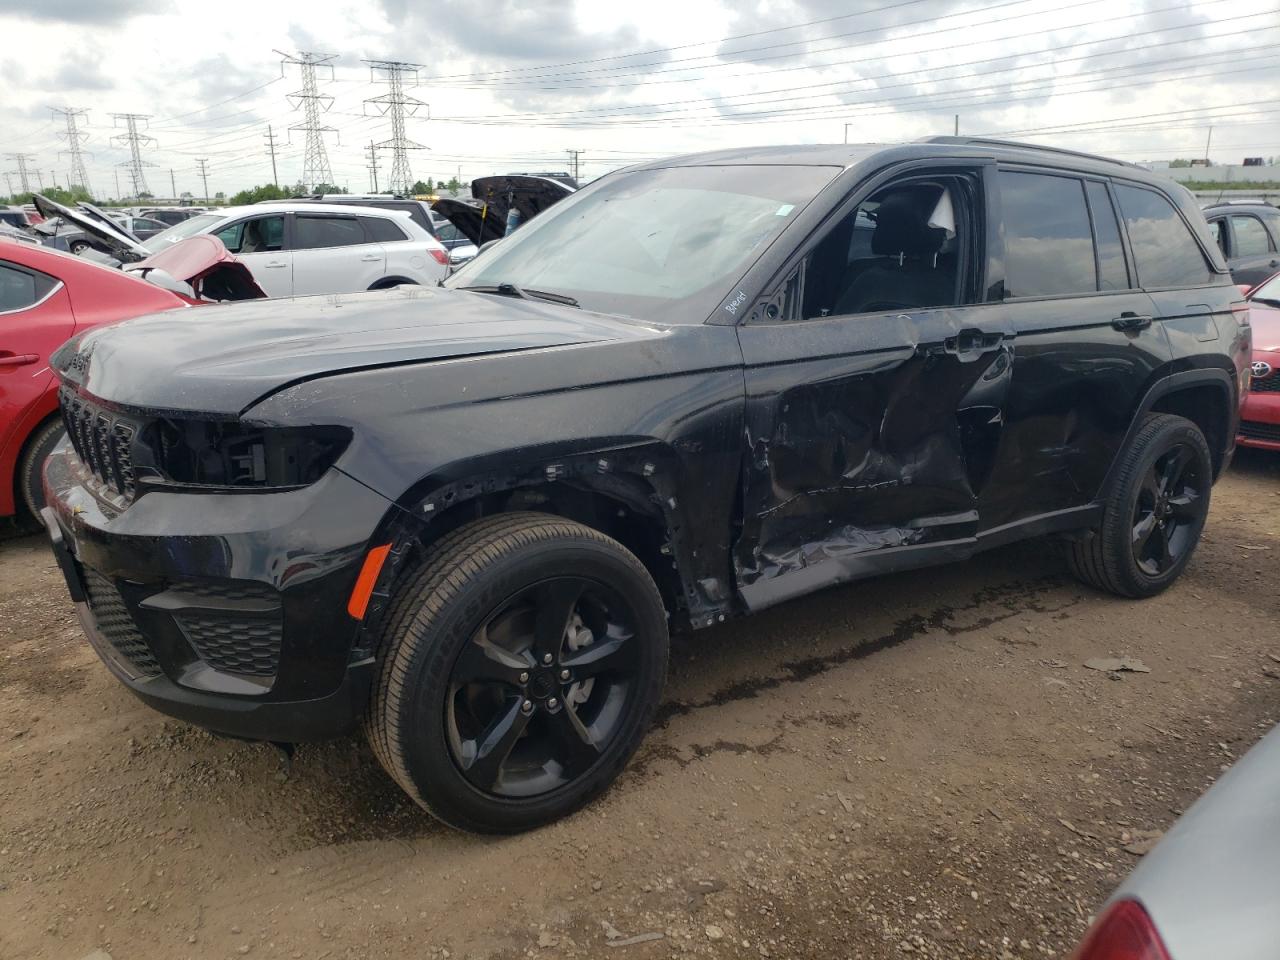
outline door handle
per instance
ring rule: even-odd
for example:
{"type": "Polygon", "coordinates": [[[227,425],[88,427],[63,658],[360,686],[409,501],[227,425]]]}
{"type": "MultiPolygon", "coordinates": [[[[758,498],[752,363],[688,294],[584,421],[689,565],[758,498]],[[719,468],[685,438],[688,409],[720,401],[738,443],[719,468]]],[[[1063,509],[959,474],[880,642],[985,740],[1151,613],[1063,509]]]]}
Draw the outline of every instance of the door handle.
{"type": "Polygon", "coordinates": [[[1111,321],[1111,326],[1118,331],[1139,331],[1151,327],[1154,318],[1147,315],[1140,315],[1130,311],[1126,311],[1111,321]]]}
{"type": "Polygon", "coordinates": [[[19,355],[7,354],[0,354],[0,367],[15,367],[32,364],[39,361],[39,356],[34,354],[23,354],[19,355]]]}
{"type": "Polygon", "coordinates": [[[283,268],[287,266],[287,264],[283,262],[271,262],[264,265],[267,268],[283,268]]]}
{"type": "Polygon", "coordinates": [[[975,329],[963,329],[956,336],[947,338],[943,342],[943,352],[957,356],[960,360],[968,360],[1000,348],[1004,339],[1003,333],[989,333],[975,329]]]}
{"type": "Polygon", "coordinates": [[[376,262],[380,262],[383,258],[376,256],[365,256],[361,258],[361,262],[366,262],[371,263],[376,262]]]}

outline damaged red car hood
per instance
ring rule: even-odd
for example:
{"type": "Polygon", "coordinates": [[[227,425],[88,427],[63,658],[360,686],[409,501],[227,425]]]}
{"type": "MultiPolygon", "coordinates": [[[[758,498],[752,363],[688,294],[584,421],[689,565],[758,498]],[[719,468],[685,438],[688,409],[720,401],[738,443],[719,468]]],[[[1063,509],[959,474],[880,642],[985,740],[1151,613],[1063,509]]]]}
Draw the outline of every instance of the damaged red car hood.
{"type": "Polygon", "coordinates": [[[234,300],[265,298],[266,294],[256,282],[247,266],[236,259],[216,236],[199,234],[178,242],[138,262],[126,265],[125,271],[156,283],[158,279],[154,272],[158,271],[193,287],[216,273],[220,274],[218,282],[227,286],[234,295],[225,298],[234,300]]]}

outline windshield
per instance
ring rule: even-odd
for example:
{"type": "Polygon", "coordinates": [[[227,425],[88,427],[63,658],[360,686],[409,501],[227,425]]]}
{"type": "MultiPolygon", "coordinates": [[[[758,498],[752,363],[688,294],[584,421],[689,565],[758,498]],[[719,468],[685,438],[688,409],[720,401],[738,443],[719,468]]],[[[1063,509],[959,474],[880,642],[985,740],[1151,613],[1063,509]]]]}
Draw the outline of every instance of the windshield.
{"type": "Polygon", "coordinates": [[[1280,302],[1280,275],[1279,273],[1257,287],[1249,299],[1256,300],[1267,301],[1273,303],[1280,302]]]}
{"type": "Polygon", "coordinates": [[[147,240],[147,246],[152,249],[157,250],[170,243],[174,243],[203,232],[209,227],[225,219],[222,215],[203,214],[186,220],[176,225],[155,234],[147,240]]]}
{"type": "Polygon", "coordinates": [[[792,219],[839,171],[834,167],[790,166],[704,166],[641,170],[609,177],[564,200],[454,274],[445,284],[453,288],[490,287],[511,283],[524,290],[571,296],[587,309],[667,322],[703,322],[743,273],[792,219]]]}

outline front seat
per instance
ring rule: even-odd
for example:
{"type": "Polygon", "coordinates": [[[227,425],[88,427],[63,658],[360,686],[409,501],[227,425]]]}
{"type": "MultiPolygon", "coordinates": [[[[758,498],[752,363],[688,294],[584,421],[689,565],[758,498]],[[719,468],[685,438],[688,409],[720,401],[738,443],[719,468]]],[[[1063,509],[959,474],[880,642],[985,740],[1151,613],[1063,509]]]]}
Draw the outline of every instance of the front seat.
{"type": "Polygon", "coordinates": [[[939,267],[938,254],[946,239],[946,230],[929,226],[928,219],[939,197],[936,192],[913,190],[889,194],[876,210],[876,224],[871,243],[872,252],[882,258],[856,276],[837,300],[834,312],[838,315],[924,308],[952,303],[955,295],[955,277],[949,263],[939,267]]]}
{"type": "Polygon", "coordinates": [[[266,249],[266,245],[261,233],[258,221],[249,221],[245,226],[243,239],[240,250],[241,253],[249,253],[260,252],[266,249]]]}

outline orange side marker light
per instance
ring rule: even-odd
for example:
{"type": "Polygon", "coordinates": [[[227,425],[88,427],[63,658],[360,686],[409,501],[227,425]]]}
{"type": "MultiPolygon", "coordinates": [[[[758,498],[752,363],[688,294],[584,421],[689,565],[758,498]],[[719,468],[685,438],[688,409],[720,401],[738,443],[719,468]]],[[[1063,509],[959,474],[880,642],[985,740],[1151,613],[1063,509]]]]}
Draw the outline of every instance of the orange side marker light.
{"type": "Polygon", "coordinates": [[[347,605],[348,613],[357,620],[363,620],[378,577],[391,548],[392,544],[388,543],[370,549],[366,557],[347,605]]]}

